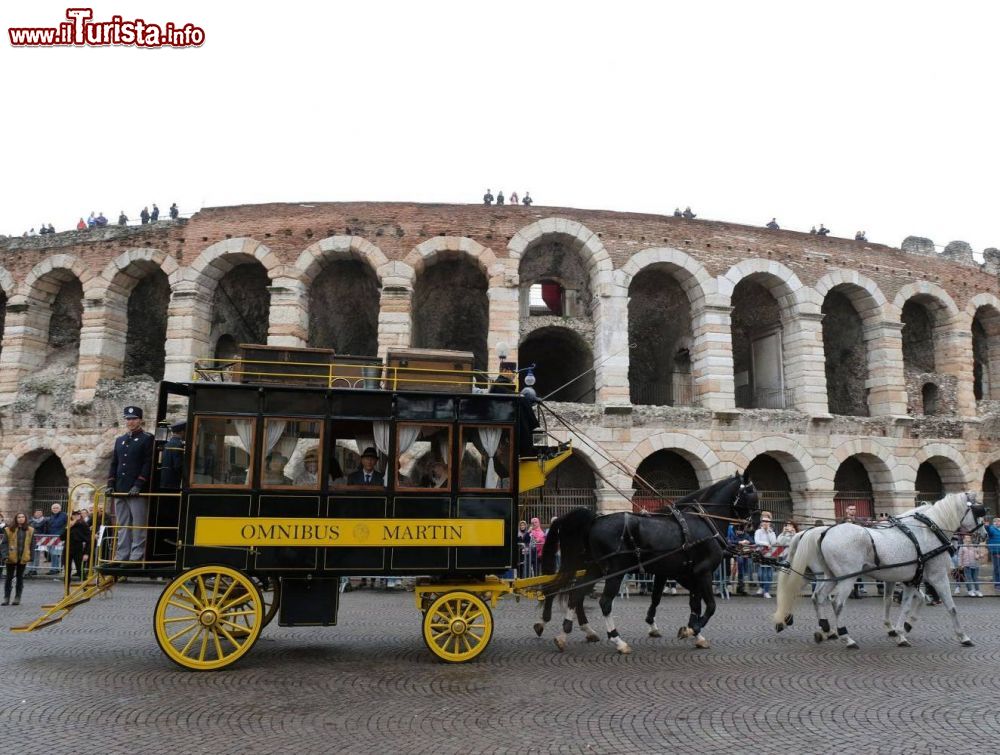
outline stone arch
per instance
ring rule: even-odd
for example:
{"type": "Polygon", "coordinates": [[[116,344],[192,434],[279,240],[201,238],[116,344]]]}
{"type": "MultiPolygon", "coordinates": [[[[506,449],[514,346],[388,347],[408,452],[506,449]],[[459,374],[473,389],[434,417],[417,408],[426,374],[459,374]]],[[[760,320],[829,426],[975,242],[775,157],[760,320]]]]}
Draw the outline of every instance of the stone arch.
{"type": "Polygon", "coordinates": [[[752,279],[764,286],[776,300],[783,313],[805,313],[818,314],[822,301],[813,289],[803,284],[795,273],[779,262],[759,258],[744,260],[734,265],[724,274],[716,279],[720,296],[731,298],[736,286],[745,279],[752,279]]]}
{"type": "Polygon", "coordinates": [[[179,268],[177,261],[166,252],[153,248],[135,248],[122,253],[106,265],[102,272],[93,292],[96,298],[108,299],[112,297],[125,300],[142,278],[154,269],[159,269],[170,278],[179,268]]]}
{"type": "Polygon", "coordinates": [[[925,301],[931,303],[947,315],[940,324],[944,324],[959,316],[959,310],[953,299],[941,286],[927,281],[915,281],[900,288],[895,297],[892,305],[894,312],[898,315],[907,301],[919,295],[925,301]]]}
{"type": "Polygon", "coordinates": [[[514,260],[520,260],[527,248],[546,235],[558,235],[574,239],[577,247],[587,263],[591,267],[598,278],[611,275],[613,267],[610,256],[598,235],[577,221],[556,217],[540,219],[518,230],[507,244],[508,256],[514,260]]]}
{"type": "Polygon", "coordinates": [[[85,298],[93,298],[102,284],[97,273],[76,256],[65,254],[55,254],[36,264],[18,287],[17,293],[30,300],[50,303],[55,294],[49,281],[55,278],[65,279],[70,275],[80,282],[85,298]]]}
{"type": "Polygon", "coordinates": [[[834,471],[849,458],[856,457],[863,465],[869,477],[874,493],[891,494],[896,488],[899,478],[898,472],[907,469],[896,464],[893,453],[874,441],[866,438],[853,440],[843,443],[832,452],[830,457],[834,471]],[[892,470],[898,470],[895,476],[892,470]]]}
{"type": "Polygon", "coordinates": [[[5,344],[6,306],[15,289],[15,284],[11,275],[4,267],[0,266],[0,354],[5,344]]]}
{"type": "Polygon", "coordinates": [[[163,378],[167,322],[170,293],[169,279],[179,268],[177,261],[164,251],[151,248],[135,248],[120,254],[105,267],[100,277],[101,287],[95,291],[99,302],[100,311],[94,313],[99,319],[96,333],[88,334],[92,344],[84,351],[100,353],[101,358],[96,366],[100,377],[112,377],[148,375],[156,381],[163,378]]]}
{"type": "Polygon", "coordinates": [[[334,235],[320,240],[308,246],[301,252],[294,265],[300,281],[307,287],[313,282],[328,261],[353,259],[366,263],[372,269],[379,281],[389,261],[381,249],[361,236],[334,235]]]}
{"type": "Polygon", "coordinates": [[[494,278],[497,273],[496,267],[497,259],[495,253],[490,249],[467,237],[445,236],[435,236],[423,242],[412,249],[403,261],[417,276],[436,262],[445,259],[453,259],[458,256],[466,256],[477,264],[491,286],[495,285],[494,278]]]}
{"type": "Polygon", "coordinates": [[[920,447],[912,457],[913,479],[916,480],[917,469],[925,462],[930,462],[935,468],[940,476],[945,492],[957,492],[976,489],[979,482],[972,477],[970,469],[962,454],[952,446],[942,443],[932,443],[920,447]]]}
{"type": "Polygon", "coordinates": [[[693,323],[705,306],[707,299],[715,297],[715,281],[697,261],[680,251],[668,248],[646,249],[630,258],[623,269],[615,273],[619,288],[627,292],[629,360],[628,378],[630,399],[633,404],[689,406],[694,400],[693,365],[700,346],[695,339],[693,323]]]}
{"type": "Polygon", "coordinates": [[[621,287],[628,290],[636,276],[646,269],[658,266],[665,268],[678,282],[687,295],[692,308],[700,306],[703,301],[717,294],[718,288],[716,279],[710,275],[702,264],[688,254],[670,247],[657,247],[645,249],[631,256],[628,260],[616,273],[616,280],[621,287]]]}
{"type": "Polygon", "coordinates": [[[836,269],[821,277],[813,287],[822,302],[830,292],[836,289],[842,290],[851,301],[861,318],[867,322],[893,320],[892,315],[887,311],[888,301],[878,285],[871,279],[853,270],[836,269]]]}
{"type": "Polygon", "coordinates": [[[972,339],[973,373],[973,400],[1000,400],[1000,299],[993,294],[983,293],[971,299],[965,310],[965,315],[970,324],[972,339]]]}
{"type": "Polygon", "coordinates": [[[297,300],[286,303],[298,307],[296,314],[303,327],[307,346],[336,349],[338,353],[372,356],[378,351],[378,328],[381,275],[391,265],[384,253],[373,244],[358,236],[332,236],[314,243],[302,252],[295,264],[296,282],[303,290],[297,300]]]}
{"type": "Polygon", "coordinates": [[[651,436],[638,443],[627,457],[625,463],[635,474],[644,459],[661,450],[667,450],[675,452],[691,464],[698,479],[699,487],[706,487],[715,481],[714,476],[720,469],[723,464],[713,450],[705,443],[696,437],[681,433],[663,432],[651,436]]]}
{"type": "Polygon", "coordinates": [[[247,237],[240,237],[217,242],[205,248],[188,268],[180,268],[173,273],[171,285],[179,275],[189,276],[200,285],[204,293],[212,294],[218,282],[222,278],[236,266],[256,260],[262,264],[270,280],[274,280],[281,272],[281,261],[274,252],[257,240],[247,237]]]}
{"type": "Polygon", "coordinates": [[[755,458],[764,454],[774,457],[782,467],[791,484],[793,493],[820,486],[825,482],[832,485],[833,474],[831,470],[815,464],[808,450],[795,441],[781,436],[768,436],[748,443],[736,454],[733,460],[741,469],[746,469],[755,458]]]}
{"type": "Polygon", "coordinates": [[[31,505],[34,493],[35,474],[44,462],[55,455],[60,461],[68,478],[72,476],[70,462],[73,457],[68,447],[55,437],[54,430],[52,435],[30,438],[17,444],[9,451],[0,468],[0,488],[9,509],[24,511],[31,505]]]}

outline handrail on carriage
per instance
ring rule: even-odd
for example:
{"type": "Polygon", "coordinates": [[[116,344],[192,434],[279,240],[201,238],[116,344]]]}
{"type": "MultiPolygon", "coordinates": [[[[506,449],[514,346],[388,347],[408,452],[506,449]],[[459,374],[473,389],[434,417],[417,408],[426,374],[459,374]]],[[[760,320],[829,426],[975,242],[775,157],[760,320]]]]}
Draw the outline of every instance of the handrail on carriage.
{"type": "Polygon", "coordinates": [[[252,379],[299,381],[316,381],[325,377],[326,387],[337,387],[345,383],[346,387],[379,388],[398,390],[414,385],[454,386],[467,390],[474,387],[486,392],[496,386],[510,387],[510,383],[491,379],[487,373],[479,370],[461,370],[433,367],[408,367],[384,364],[373,359],[371,364],[336,362],[325,363],[245,359],[241,358],[204,358],[196,361],[192,372],[192,382],[237,382],[252,379]],[[287,368],[310,368],[310,373],[303,370],[289,372],[287,368]],[[256,369],[246,369],[247,365],[256,369]]]}

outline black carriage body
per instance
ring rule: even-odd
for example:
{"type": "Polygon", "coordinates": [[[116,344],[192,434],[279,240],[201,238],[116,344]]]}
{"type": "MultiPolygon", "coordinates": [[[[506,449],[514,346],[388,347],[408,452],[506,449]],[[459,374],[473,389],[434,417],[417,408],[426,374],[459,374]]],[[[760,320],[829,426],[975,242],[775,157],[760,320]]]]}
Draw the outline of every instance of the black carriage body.
{"type": "MultiPolygon", "coordinates": [[[[450,579],[477,579],[509,570],[517,564],[517,426],[518,396],[505,394],[399,392],[205,382],[162,384],[157,421],[164,422],[173,397],[186,397],[188,407],[184,475],[180,498],[155,500],[154,523],[178,522],[176,545],[168,538],[157,538],[152,547],[160,551],[175,550],[177,573],[206,564],[220,564],[263,577],[279,577],[289,588],[282,605],[297,590],[307,596],[309,580],[327,580],[344,576],[429,576],[450,579]],[[321,462],[316,488],[307,489],[270,477],[276,424],[310,427],[321,462]],[[333,470],[338,441],[369,424],[383,434],[384,486],[365,487],[348,483],[348,470],[333,470]],[[401,445],[429,428],[438,444],[432,449],[434,458],[450,460],[447,487],[433,489],[404,478],[398,467],[401,445]],[[483,435],[495,439],[502,436],[508,449],[500,486],[489,488],[469,474],[464,463],[483,435]],[[477,520],[489,520],[494,533],[489,545],[419,545],[421,537],[449,538],[477,520]],[[247,536],[263,537],[265,543],[205,545],[200,528],[225,519],[247,536]],[[330,529],[346,522],[354,539],[371,533],[386,535],[399,545],[327,546],[330,529]],[[241,434],[239,453],[222,443],[207,449],[204,429],[209,424],[234,423],[241,434]],[[203,471],[220,465],[208,454],[246,457],[247,465],[221,480],[203,471]],[[290,544],[266,545],[268,535],[291,542],[304,535],[316,537],[318,545],[290,544]]],[[[327,620],[303,623],[334,623],[327,620]]]]}

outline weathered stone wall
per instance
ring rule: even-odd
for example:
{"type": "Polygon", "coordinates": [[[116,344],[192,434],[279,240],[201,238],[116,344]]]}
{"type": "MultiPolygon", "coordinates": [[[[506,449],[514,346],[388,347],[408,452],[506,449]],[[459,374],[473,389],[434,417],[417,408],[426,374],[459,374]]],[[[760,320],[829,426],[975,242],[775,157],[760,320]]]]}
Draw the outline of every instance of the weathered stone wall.
{"type": "MultiPolygon", "coordinates": [[[[911,504],[921,464],[936,470],[946,491],[981,486],[988,467],[1000,461],[996,389],[978,401],[971,366],[976,359],[1000,375],[1000,305],[995,254],[980,268],[959,244],[938,255],[931,244],[911,242],[907,249],[699,220],[560,208],[347,203],[213,208],[182,222],[0,241],[0,285],[6,304],[0,362],[0,493],[32,485],[38,466],[52,453],[64,464],[70,483],[102,476],[123,403],[136,402],[153,411],[155,382],[124,377],[157,337],[135,320],[132,294],[158,304],[140,285],[155,270],[168,278],[164,371],[166,379],[189,380],[195,360],[212,355],[219,336],[303,346],[324,328],[335,330],[363,319],[368,349],[377,290],[377,350],[410,345],[464,347],[476,352],[477,365],[494,369],[501,349],[513,358],[537,327],[520,317],[523,286],[531,276],[552,276],[581,289],[584,316],[562,325],[589,349],[595,403],[558,405],[609,453],[634,468],[661,449],[685,459],[701,485],[755,463],[764,484],[777,486],[774,464],[786,475],[793,505],[803,516],[832,514],[835,475],[848,460],[862,464],[870,479],[878,510],[899,510],[911,504]],[[668,272],[676,303],[658,343],[665,344],[688,326],[672,313],[690,313],[689,354],[694,407],[639,406],[630,401],[630,362],[651,358],[630,345],[630,329],[656,334],[643,315],[630,314],[629,290],[652,268],[668,272]],[[735,409],[734,372],[740,359],[741,298],[745,280],[766,290],[780,312],[786,385],[794,394],[786,410],[735,409]],[[948,397],[946,413],[926,418],[912,405],[919,388],[904,371],[904,309],[911,300],[933,312],[933,374],[948,397]],[[327,266],[351,261],[363,267],[367,288],[350,290],[351,312],[318,305],[327,266]],[[53,318],[59,334],[77,332],[79,346],[68,355],[48,351],[53,318]],[[57,291],[74,280],[82,308],[67,307],[57,291]],[[973,347],[972,319],[982,322],[988,346],[973,347]]],[[[579,456],[609,479],[596,481],[604,508],[624,508],[631,478],[579,443],[579,456]]],[[[766,301],[758,290],[745,306],[766,301]]]]}

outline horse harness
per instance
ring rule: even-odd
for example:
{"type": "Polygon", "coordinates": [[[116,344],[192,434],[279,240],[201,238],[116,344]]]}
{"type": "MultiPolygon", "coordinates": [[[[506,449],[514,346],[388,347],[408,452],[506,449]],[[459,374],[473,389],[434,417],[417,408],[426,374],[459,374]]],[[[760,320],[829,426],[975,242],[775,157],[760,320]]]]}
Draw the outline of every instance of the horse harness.
{"type": "MultiPolygon", "coordinates": [[[[883,566],[879,557],[874,538],[871,533],[871,528],[864,528],[872,544],[875,564],[874,569],[837,577],[838,581],[850,579],[881,568],[892,568],[912,565],[916,565],[914,577],[905,584],[918,588],[922,582],[924,567],[928,561],[945,552],[954,555],[955,548],[950,539],[941,529],[939,525],[921,512],[916,512],[911,516],[932,531],[941,543],[937,547],[926,553],[922,552],[917,538],[913,531],[902,520],[889,515],[888,520],[892,526],[899,529],[912,543],[917,553],[917,558],[913,560],[891,564],[883,566]]],[[[823,541],[832,527],[821,533],[819,545],[821,551],[823,541]]]]}

